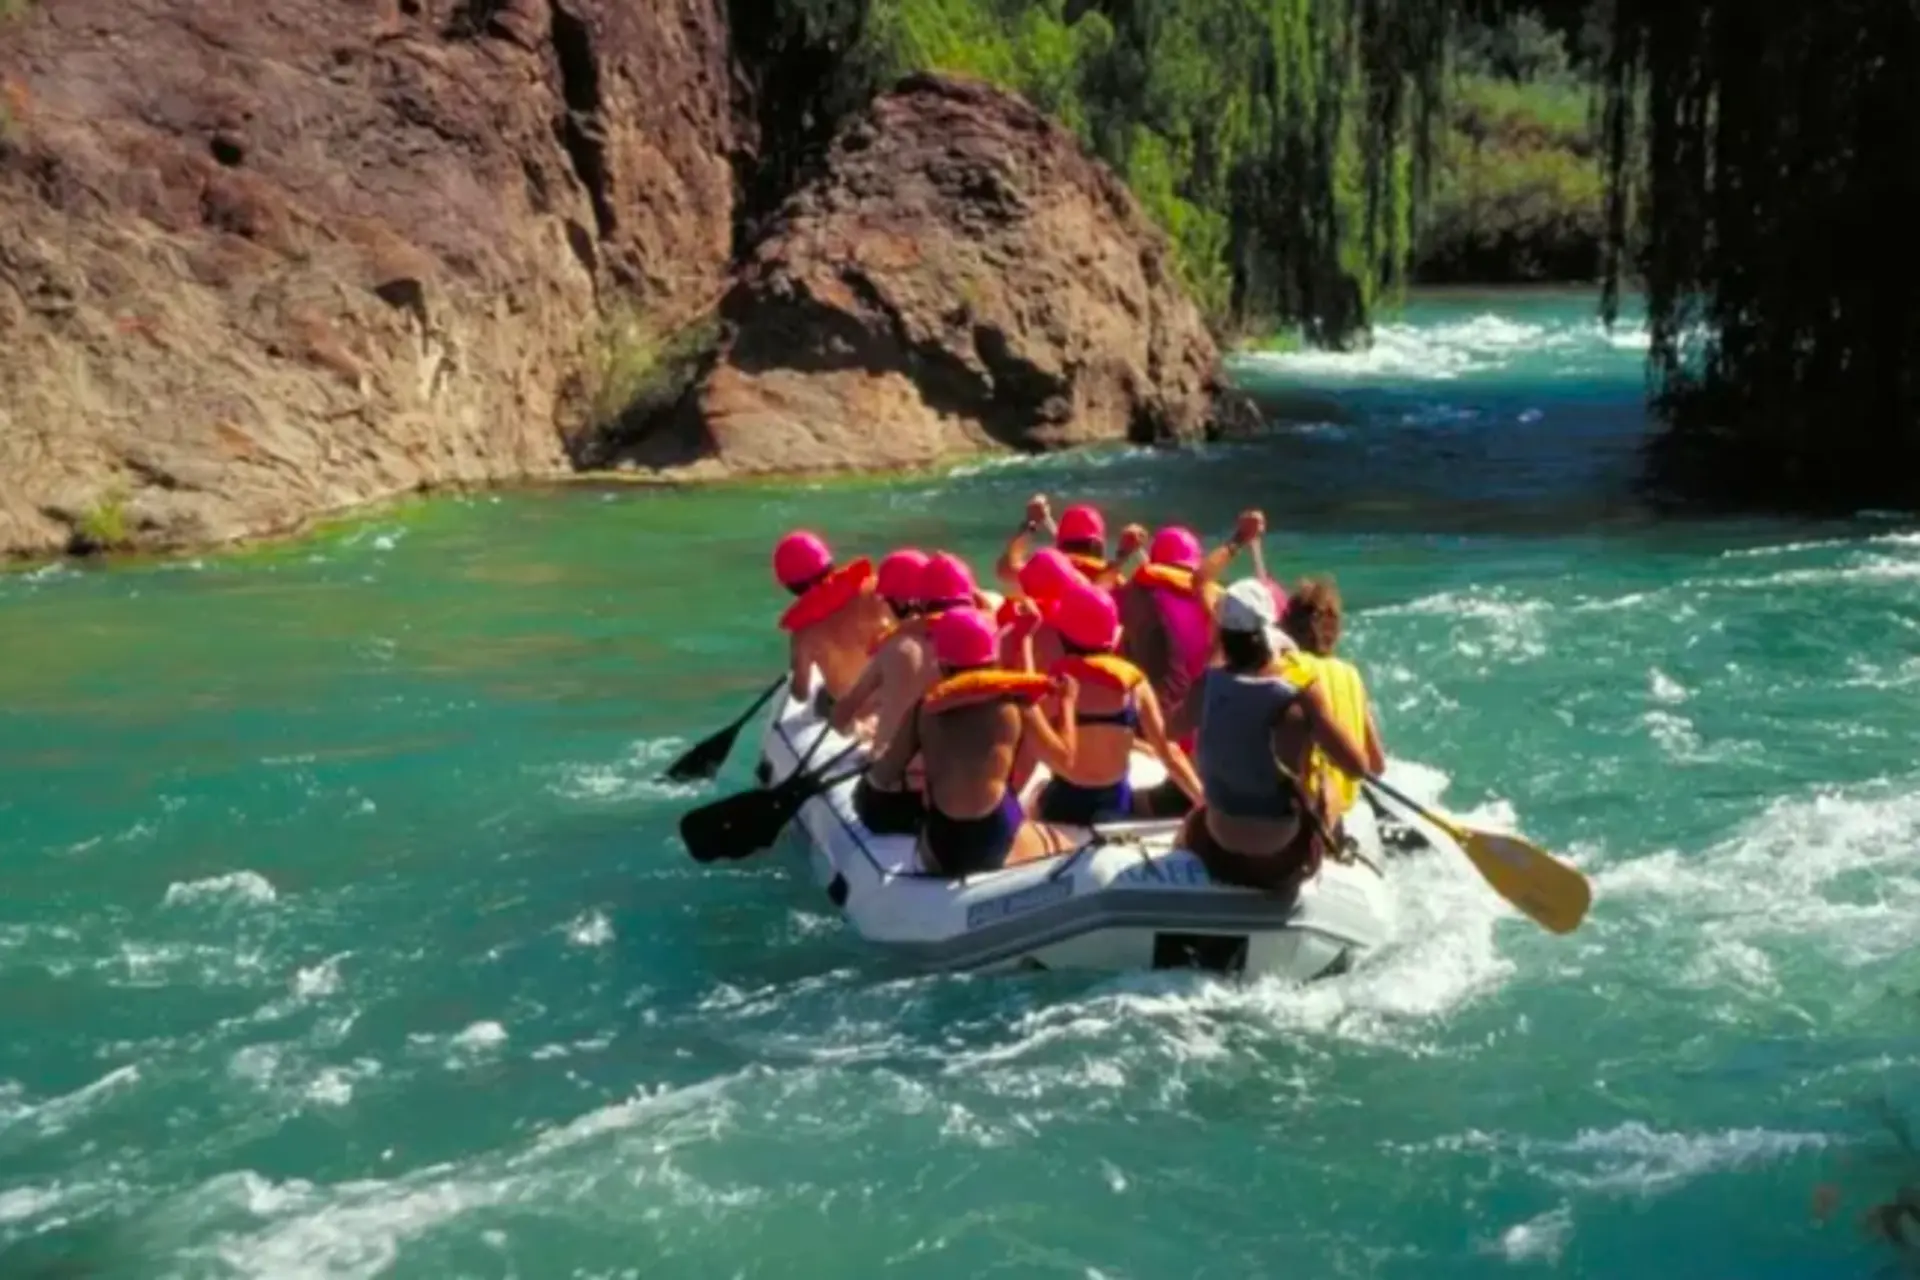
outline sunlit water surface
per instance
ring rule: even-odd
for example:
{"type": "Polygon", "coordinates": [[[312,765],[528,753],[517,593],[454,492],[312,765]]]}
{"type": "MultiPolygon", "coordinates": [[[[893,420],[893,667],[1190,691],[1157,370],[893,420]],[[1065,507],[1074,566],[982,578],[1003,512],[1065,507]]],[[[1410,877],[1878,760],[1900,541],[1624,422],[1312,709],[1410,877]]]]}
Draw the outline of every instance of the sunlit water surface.
{"type": "Polygon", "coordinates": [[[1852,1219],[1902,1175],[1873,1103],[1909,1099],[1920,1076],[1920,532],[1893,517],[1817,526],[1653,522],[1631,498],[1644,333],[1600,330],[1587,299],[1451,297],[1418,305],[1364,354],[1247,358],[1239,378],[1300,421],[1255,442],[1163,456],[1134,451],[984,464],[936,478],[686,493],[575,491],[435,502],[304,543],[184,563],[0,577],[0,1272],[8,1276],[725,1276],[1434,1277],[1524,1273],[1754,1277],[1864,1275],[1884,1259],[1852,1219]],[[1572,938],[1542,935],[1456,862],[1416,859],[1395,870],[1405,937],[1348,975],[1306,988],[1185,976],[912,977],[863,949],[785,851],[758,861],[696,868],[672,835],[678,811],[748,782],[748,741],[715,785],[662,785],[660,766],[751,698],[780,662],[766,548],[796,522],[867,553],[907,540],[989,557],[1034,490],[1100,502],[1117,521],[1185,518],[1217,537],[1243,504],[1266,507],[1275,569],[1336,573],[1391,746],[1450,807],[1564,850],[1597,886],[1592,917],[1572,938]],[[1830,1222],[1815,1221],[1814,1189],[1831,1181],[1843,1197],[1830,1222]]]}

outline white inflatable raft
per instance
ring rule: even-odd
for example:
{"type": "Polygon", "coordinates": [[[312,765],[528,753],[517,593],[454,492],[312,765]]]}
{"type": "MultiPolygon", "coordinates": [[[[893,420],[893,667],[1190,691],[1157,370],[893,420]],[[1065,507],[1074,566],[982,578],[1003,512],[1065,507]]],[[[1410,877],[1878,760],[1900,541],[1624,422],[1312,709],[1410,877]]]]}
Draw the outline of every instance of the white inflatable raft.
{"type": "MultiPolygon", "coordinates": [[[[913,836],[875,836],[855,818],[850,779],[807,801],[794,825],[803,828],[815,877],[855,929],[872,945],[922,970],[1069,968],[1116,971],[1192,967],[1305,981],[1338,972],[1390,936],[1393,906],[1379,869],[1386,866],[1380,828],[1367,804],[1356,805],[1346,824],[1365,861],[1328,862],[1295,896],[1286,898],[1213,882],[1194,853],[1174,847],[1177,822],[1133,822],[1078,830],[1077,850],[1043,861],[953,879],[922,873],[913,836]]],[[[803,758],[814,771],[853,743],[832,731],[811,708],[788,697],[774,712],[762,736],[759,778],[767,785],[790,776],[803,758]]],[[[1165,776],[1159,763],[1136,755],[1135,786],[1153,786],[1165,776]]],[[[835,776],[866,762],[864,747],[833,768],[835,776]]]]}

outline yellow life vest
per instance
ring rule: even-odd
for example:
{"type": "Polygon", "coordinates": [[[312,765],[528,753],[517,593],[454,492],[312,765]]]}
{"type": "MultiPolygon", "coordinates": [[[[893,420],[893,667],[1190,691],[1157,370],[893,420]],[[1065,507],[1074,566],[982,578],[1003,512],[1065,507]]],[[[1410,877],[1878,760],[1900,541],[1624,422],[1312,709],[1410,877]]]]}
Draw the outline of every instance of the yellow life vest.
{"type": "Polygon", "coordinates": [[[962,672],[942,679],[925,696],[922,706],[925,711],[934,714],[995,701],[1015,701],[1030,705],[1038,702],[1049,690],[1050,682],[1045,675],[997,668],[989,668],[962,672]]]}
{"type": "MultiPolygon", "coordinates": [[[[1322,697],[1335,723],[1346,729],[1363,751],[1367,740],[1368,698],[1362,676],[1352,664],[1334,657],[1312,655],[1295,649],[1283,655],[1281,667],[1289,679],[1303,688],[1316,682],[1322,690],[1322,697]]],[[[1334,765],[1318,746],[1311,753],[1306,784],[1311,794],[1321,795],[1322,779],[1331,779],[1336,808],[1331,817],[1337,818],[1351,808],[1358,796],[1360,781],[1334,765]]]]}

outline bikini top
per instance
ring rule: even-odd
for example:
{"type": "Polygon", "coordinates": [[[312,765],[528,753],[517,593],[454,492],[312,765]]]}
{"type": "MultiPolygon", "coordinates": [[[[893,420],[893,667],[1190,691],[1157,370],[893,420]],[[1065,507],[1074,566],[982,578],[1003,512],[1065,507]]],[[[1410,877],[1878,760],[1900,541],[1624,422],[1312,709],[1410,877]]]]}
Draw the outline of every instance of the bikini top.
{"type": "Polygon", "coordinates": [[[1051,674],[1070,676],[1078,682],[1126,692],[1124,705],[1115,712],[1097,713],[1075,710],[1076,725],[1110,725],[1138,731],[1140,724],[1136,690],[1145,679],[1144,674],[1131,663],[1111,653],[1070,654],[1051,666],[1051,674]]]}

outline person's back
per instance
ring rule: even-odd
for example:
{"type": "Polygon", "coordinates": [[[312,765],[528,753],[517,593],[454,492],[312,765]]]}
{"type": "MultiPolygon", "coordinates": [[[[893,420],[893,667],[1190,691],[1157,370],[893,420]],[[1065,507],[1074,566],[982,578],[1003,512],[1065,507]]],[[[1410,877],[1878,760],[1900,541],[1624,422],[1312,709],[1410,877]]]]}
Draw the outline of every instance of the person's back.
{"type": "MultiPolygon", "coordinates": [[[[932,624],[930,637],[941,676],[907,719],[872,772],[876,786],[898,786],[908,764],[917,754],[924,766],[926,804],[920,832],[922,854],[944,874],[959,875],[1005,866],[1055,852],[1056,837],[1049,829],[1029,823],[1009,779],[1024,737],[1036,734],[1045,757],[1055,761],[1066,748],[1036,707],[1051,685],[1044,676],[996,667],[998,640],[991,618],[975,608],[949,610],[932,624]]],[[[1071,711],[1072,690],[1065,697],[1071,711]]]]}
{"type": "Polygon", "coordinates": [[[876,754],[882,750],[925,689],[923,672],[931,666],[926,657],[924,626],[916,620],[921,616],[921,580],[930,557],[916,548],[902,548],[890,553],[882,560],[876,579],[876,592],[891,616],[890,626],[873,645],[872,652],[854,686],[835,706],[831,719],[834,729],[844,733],[858,728],[876,754]]]}
{"type": "Polygon", "coordinates": [[[1298,815],[1296,792],[1275,767],[1273,737],[1281,718],[1300,696],[1301,686],[1270,671],[1239,672],[1217,667],[1205,672],[1199,684],[1198,770],[1207,805],[1218,815],[1232,819],[1290,821],[1298,815]]]}
{"type": "Polygon", "coordinates": [[[929,804],[945,816],[962,820],[980,817],[995,810],[1005,798],[1013,761],[1022,733],[1021,708],[1010,702],[987,702],[970,706],[962,706],[923,716],[920,723],[921,751],[926,763],[926,788],[929,804]]]}
{"type": "Polygon", "coordinates": [[[1073,679],[1078,690],[1078,703],[1073,715],[1078,734],[1073,753],[1057,767],[1038,799],[1038,813],[1049,821],[1081,823],[1132,816],[1144,806],[1148,812],[1172,812],[1198,801],[1201,787],[1184,753],[1168,739],[1158,699],[1138,668],[1114,652],[1121,634],[1117,606],[1109,593],[1082,582],[1056,599],[1050,613],[1065,652],[1047,671],[1073,679]],[[1130,776],[1135,745],[1144,739],[1167,767],[1174,791],[1185,798],[1185,804],[1159,795],[1135,797],[1130,776]]]}
{"type": "Polygon", "coordinates": [[[808,700],[815,696],[811,672],[817,668],[828,700],[838,700],[854,687],[876,644],[891,625],[891,613],[875,591],[875,570],[865,557],[837,567],[827,546],[817,535],[798,530],[782,539],[774,551],[774,576],[795,598],[782,615],[778,624],[790,637],[790,686],[795,696],[808,700]]]}
{"type": "Polygon", "coordinates": [[[811,666],[819,670],[823,687],[829,700],[838,700],[853,686],[865,666],[875,641],[885,633],[891,622],[883,604],[869,589],[855,594],[844,606],[794,633],[794,640],[802,667],[811,666]]]}
{"type": "Polygon", "coordinates": [[[1210,603],[1205,592],[1195,586],[1195,573],[1202,557],[1198,538],[1185,528],[1169,527],[1156,534],[1149,549],[1149,561],[1117,594],[1124,636],[1121,654],[1143,670],[1164,708],[1178,708],[1190,696],[1194,682],[1207,667],[1213,646],[1210,603]]]}
{"type": "Polygon", "coordinates": [[[1320,746],[1345,767],[1362,768],[1359,744],[1332,722],[1319,691],[1284,678],[1276,656],[1290,643],[1276,625],[1274,599],[1262,582],[1245,579],[1225,592],[1218,615],[1224,668],[1207,670],[1194,694],[1198,707],[1198,761],[1205,804],[1183,826],[1182,840],[1203,862],[1212,876],[1227,883],[1288,892],[1316,869],[1321,851],[1301,780],[1311,747],[1320,746]]]}
{"type": "Polygon", "coordinates": [[[923,628],[901,628],[886,639],[874,659],[879,678],[873,745],[874,752],[883,750],[929,687],[934,674],[934,666],[923,628]]]}

